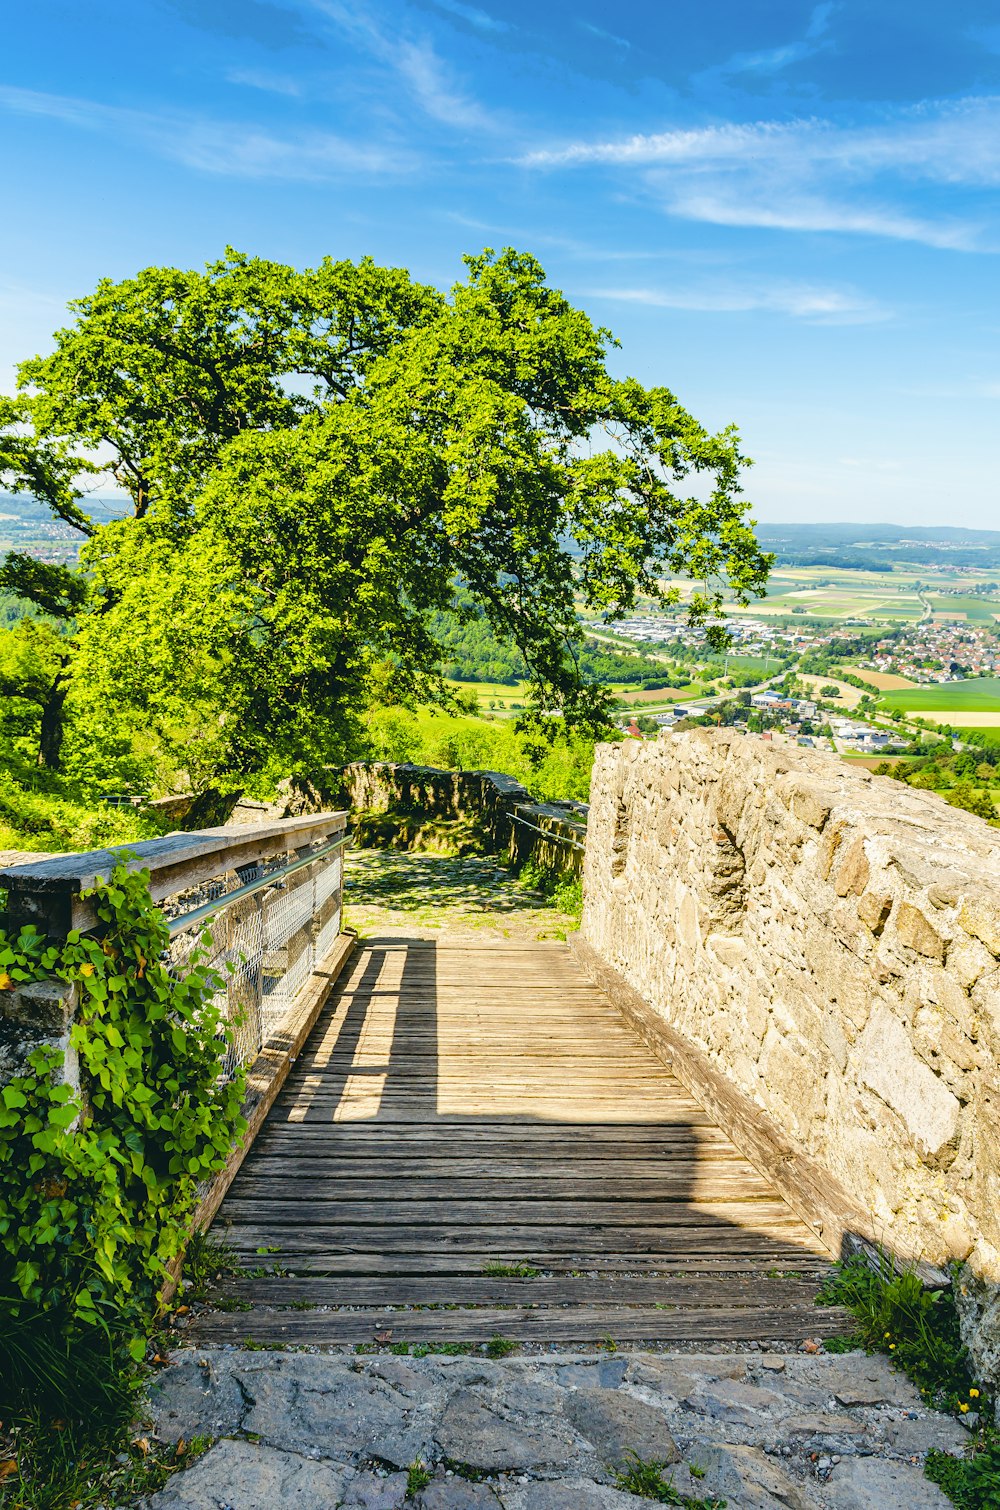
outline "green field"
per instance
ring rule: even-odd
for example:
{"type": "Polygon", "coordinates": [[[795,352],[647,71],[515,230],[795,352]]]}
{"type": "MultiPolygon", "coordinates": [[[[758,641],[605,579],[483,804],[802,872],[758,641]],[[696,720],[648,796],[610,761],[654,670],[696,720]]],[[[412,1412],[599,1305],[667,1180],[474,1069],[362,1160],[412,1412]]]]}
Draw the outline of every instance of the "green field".
{"type": "Polygon", "coordinates": [[[987,743],[991,745],[1000,745],[1000,727],[984,727],[970,728],[956,725],[956,732],[959,739],[970,739],[970,736],[976,736],[972,743],[987,743]]]}
{"type": "Polygon", "coordinates": [[[1000,612],[1000,602],[973,596],[931,595],[930,600],[935,613],[953,613],[957,616],[962,615],[970,621],[991,623],[1000,612]]]}
{"type": "Polygon", "coordinates": [[[880,700],[880,706],[889,710],[913,710],[953,713],[960,716],[962,712],[1000,712],[1000,677],[976,678],[944,685],[920,685],[885,693],[880,700]]]}

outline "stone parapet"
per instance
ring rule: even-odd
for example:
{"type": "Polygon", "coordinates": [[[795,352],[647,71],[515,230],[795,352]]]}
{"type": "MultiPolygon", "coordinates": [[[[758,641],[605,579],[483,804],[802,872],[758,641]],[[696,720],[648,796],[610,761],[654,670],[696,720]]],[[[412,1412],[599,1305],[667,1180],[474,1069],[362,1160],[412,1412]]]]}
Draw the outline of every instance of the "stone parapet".
{"type": "Polygon", "coordinates": [[[598,748],[594,770],[584,873],[583,939],[749,1104],[844,1195],[844,1234],[855,1228],[905,1258],[966,1261],[966,1321],[984,1374],[1000,1367],[1000,1078],[1000,847],[990,826],[934,796],[804,750],[786,749],[728,731],[698,730],[598,748]],[[973,1328],[974,1313],[999,1325],[973,1328]]]}
{"type": "Polygon", "coordinates": [[[466,820],[475,824],[493,851],[507,854],[518,867],[530,859],[551,870],[577,876],[582,868],[587,805],[572,801],[538,802],[518,780],[499,772],[440,769],[403,762],[358,762],[326,770],[316,779],[294,777],[284,782],[274,805],[239,803],[233,819],[258,822],[278,816],[285,817],[316,811],[331,802],[346,804],[358,812],[418,814],[428,819],[466,820]]]}

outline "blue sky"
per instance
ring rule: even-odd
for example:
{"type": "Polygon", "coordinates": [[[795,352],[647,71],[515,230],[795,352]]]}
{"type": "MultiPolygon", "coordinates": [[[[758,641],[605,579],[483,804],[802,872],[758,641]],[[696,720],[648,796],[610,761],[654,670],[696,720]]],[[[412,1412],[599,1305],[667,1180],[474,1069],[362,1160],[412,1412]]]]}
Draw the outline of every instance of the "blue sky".
{"type": "Polygon", "coordinates": [[[326,254],[390,261],[444,287],[461,274],[461,253],[509,243],[537,254],[556,283],[620,337],[617,370],[669,385],[706,425],[736,422],[757,465],[746,482],[759,519],[843,519],[1000,527],[997,444],[1000,439],[1000,12],[985,0],[823,0],[818,4],[682,0],[614,6],[594,0],[368,0],[37,0],[7,11],[0,75],[6,213],[0,253],[0,368],[6,385],[15,360],[43,349],[69,298],[149,264],[200,265],[230,245],[305,267],[326,254]]]}

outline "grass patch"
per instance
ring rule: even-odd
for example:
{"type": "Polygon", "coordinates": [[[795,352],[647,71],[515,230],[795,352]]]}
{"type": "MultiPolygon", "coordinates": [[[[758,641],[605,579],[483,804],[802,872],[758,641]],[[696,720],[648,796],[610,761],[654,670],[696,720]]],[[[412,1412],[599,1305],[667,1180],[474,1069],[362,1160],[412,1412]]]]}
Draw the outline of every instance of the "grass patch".
{"type": "Polygon", "coordinates": [[[507,1356],[516,1351],[517,1343],[498,1334],[495,1334],[486,1345],[486,1354],[492,1358],[499,1358],[507,1356]]]}
{"type": "Polygon", "coordinates": [[[856,1321],[855,1331],[837,1343],[831,1338],[824,1343],[829,1352],[856,1347],[884,1354],[912,1380],[928,1406],[976,1421],[967,1456],[957,1458],[935,1449],[928,1453],[924,1472],[963,1510],[984,1510],[1000,1503],[1000,1434],[994,1424],[994,1403],[990,1391],[977,1381],[960,1337],[958,1315],[951,1289],[927,1289],[913,1271],[898,1271],[884,1252],[874,1265],[858,1255],[838,1264],[819,1292],[816,1303],[846,1306],[856,1321]]]}
{"type": "Polygon", "coordinates": [[[421,1460],[417,1458],[407,1469],[407,1481],[406,1498],[410,1500],[431,1483],[432,1475],[421,1460]]]}
{"type": "Polygon", "coordinates": [[[131,1360],[124,1339],[113,1329],[96,1328],[71,1334],[52,1315],[17,1317],[4,1310],[0,1322],[0,1501],[14,1510],[65,1510],[122,1504],[155,1493],[171,1476],[211,1444],[207,1437],[168,1447],[150,1440],[140,1425],[148,1368],[131,1360]]]}
{"type": "Polygon", "coordinates": [[[518,881],[521,886],[539,894],[554,908],[578,922],[582,914],[582,883],[579,878],[539,864],[529,859],[518,874],[518,881]]]}
{"type": "Polygon", "coordinates": [[[668,1464],[657,1460],[644,1460],[633,1452],[629,1452],[625,1466],[616,1473],[616,1487],[637,1497],[665,1505],[682,1507],[686,1510],[726,1510],[728,1501],[714,1497],[693,1497],[685,1494],[674,1487],[668,1464]]]}
{"type": "Polygon", "coordinates": [[[539,1277],[542,1271],[525,1262],[506,1263],[501,1261],[488,1261],[484,1266],[482,1272],[486,1277],[502,1277],[531,1279],[539,1277]]]}
{"type": "Polygon", "coordinates": [[[937,1484],[959,1510],[987,1510],[991,1507],[1000,1506],[1000,1436],[995,1430],[973,1445],[970,1456],[958,1459],[935,1449],[928,1453],[924,1473],[933,1482],[937,1484]]]}
{"type": "Polygon", "coordinates": [[[241,1275],[243,1271],[236,1253],[228,1244],[199,1231],[194,1233],[185,1252],[183,1275],[183,1292],[187,1300],[204,1301],[208,1299],[210,1286],[241,1275]]]}

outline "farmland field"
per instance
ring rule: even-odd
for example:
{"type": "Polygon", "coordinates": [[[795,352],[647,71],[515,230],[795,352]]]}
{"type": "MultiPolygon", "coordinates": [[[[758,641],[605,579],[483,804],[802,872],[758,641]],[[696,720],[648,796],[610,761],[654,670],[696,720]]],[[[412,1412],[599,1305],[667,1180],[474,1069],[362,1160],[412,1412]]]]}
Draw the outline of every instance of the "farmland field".
{"type": "Polygon", "coordinates": [[[917,685],[884,693],[879,702],[883,708],[931,714],[953,713],[959,716],[973,712],[1000,712],[1000,678],[972,678],[947,684],[917,685]]]}
{"type": "Polygon", "coordinates": [[[973,596],[960,596],[934,595],[930,597],[935,616],[947,617],[960,616],[968,620],[988,623],[994,620],[1000,612],[1000,602],[973,596]]]}
{"type": "Polygon", "coordinates": [[[481,709],[493,703],[497,709],[508,709],[513,702],[523,705],[528,699],[526,683],[509,684],[468,681],[461,681],[446,679],[449,687],[466,698],[474,698],[481,709]]]}
{"type": "Polygon", "coordinates": [[[846,710],[854,708],[859,702],[863,694],[861,690],[846,682],[840,681],[836,677],[798,672],[798,679],[807,685],[811,696],[818,696],[821,688],[826,685],[835,685],[839,689],[840,695],[836,702],[846,710]]]}
{"type": "Polygon", "coordinates": [[[702,699],[712,694],[714,689],[710,684],[697,683],[680,689],[669,687],[654,689],[631,688],[618,686],[613,689],[617,692],[622,703],[629,706],[651,703],[669,703],[674,700],[684,702],[688,700],[702,699]]]}
{"type": "MultiPolygon", "coordinates": [[[[994,711],[971,711],[964,709],[958,710],[954,716],[961,717],[965,729],[1000,727],[1000,708],[994,711]]],[[[953,723],[953,717],[939,710],[925,710],[915,709],[911,715],[915,717],[924,717],[931,721],[953,723]]]]}
{"type": "Polygon", "coordinates": [[[889,691],[906,689],[918,685],[910,679],[897,674],[883,673],[852,665],[844,665],[843,670],[862,679],[881,691],[889,691]]]}

